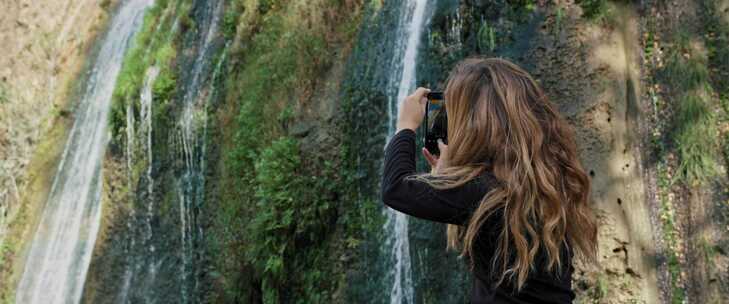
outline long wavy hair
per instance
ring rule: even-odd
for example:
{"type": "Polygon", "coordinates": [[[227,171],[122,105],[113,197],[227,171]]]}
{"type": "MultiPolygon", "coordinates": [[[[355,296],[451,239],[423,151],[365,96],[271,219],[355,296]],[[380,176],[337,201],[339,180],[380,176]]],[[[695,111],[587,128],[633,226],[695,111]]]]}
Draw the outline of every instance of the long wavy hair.
{"type": "Polygon", "coordinates": [[[473,250],[479,232],[489,217],[499,210],[503,217],[495,253],[491,262],[492,271],[497,271],[495,286],[507,280],[520,291],[535,265],[535,258],[541,249],[546,255],[546,270],[559,272],[565,261],[560,249],[564,246],[578,258],[588,262],[596,261],[597,243],[597,227],[595,218],[589,203],[590,181],[578,159],[573,130],[559,114],[538,84],[527,72],[507,60],[496,58],[470,58],[459,63],[450,74],[445,92],[448,121],[448,153],[444,158],[445,166],[429,174],[416,177],[439,189],[455,188],[469,182],[485,171],[490,171],[497,181],[483,198],[465,226],[447,225],[448,248],[461,251],[461,255],[469,258],[473,270],[475,257],[480,255],[473,250]]]}

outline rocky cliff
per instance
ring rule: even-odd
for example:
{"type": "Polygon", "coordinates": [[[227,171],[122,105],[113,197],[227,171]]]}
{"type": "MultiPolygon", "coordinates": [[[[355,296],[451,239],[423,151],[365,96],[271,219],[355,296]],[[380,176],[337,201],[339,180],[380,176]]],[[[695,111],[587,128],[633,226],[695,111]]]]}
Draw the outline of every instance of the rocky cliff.
{"type": "MultiPolygon", "coordinates": [[[[392,303],[394,297],[394,244],[378,194],[381,160],[396,91],[392,84],[400,65],[404,29],[415,1],[159,0],[147,13],[142,29],[125,60],[112,100],[111,140],[105,161],[102,223],[84,293],[85,303],[138,302],[185,303],[392,303]]],[[[439,89],[453,63],[470,56],[502,56],[518,63],[535,76],[576,131],[581,160],[592,179],[592,203],[599,220],[599,265],[578,265],[573,280],[579,303],[723,303],[729,301],[729,212],[726,165],[729,153],[729,0],[566,1],[425,0],[424,25],[417,49],[415,83],[439,89]]],[[[20,242],[29,235],[23,209],[30,220],[41,205],[59,147],[48,149],[63,140],[63,129],[73,118],[65,88],[77,75],[93,35],[103,24],[104,9],[85,2],[57,3],[67,17],[44,18],[38,5],[10,2],[20,19],[2,19],[0,26],[25,34],[2,36],[3,46],[12,44],[16,57],[0,58],[0,154],[6,162],[0,197],[11,219],[11,241],[20,242]],[[91,5],[96,15],[73,13],[91,5]]],[[[471,283],[463,260],[445,249],[444,226],[410,218],[406,230],[410,280],[403,280],[414,303],[463,303],[471,283]]],[[[3,265],[3,286],[11,286],[12,267],[3,265]]],[[[18,249],[3,249],[5,259],[16,257],[18,249]]]]}

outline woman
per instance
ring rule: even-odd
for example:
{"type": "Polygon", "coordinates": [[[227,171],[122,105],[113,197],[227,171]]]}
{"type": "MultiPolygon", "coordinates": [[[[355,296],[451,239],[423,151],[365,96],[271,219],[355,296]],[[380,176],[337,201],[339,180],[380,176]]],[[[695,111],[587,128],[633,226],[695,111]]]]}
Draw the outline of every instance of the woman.
{"type": "Polygon", "coordinates": [[[529,74],[514,64],[502,59],[473,59],[463,60],[450,74],[445,92],[448,136],[448,146],[439,141],[440,157],[433,156],[424,148],[422,152],[434,170],[429,174],[415,174],[415,131],[423,120],[428,89],[420,88],[402,102],[396,133],[386,147],[381,199],[391,208],[415,217],[449,224],[447,228],[448,248],[459,250],[469,261],[474,277],[470,298],[472,303],[570,303],[575,298],[571,288],[572,260],[574,256],[588,262],[595,262],[597,232],[595,220],[588,203],[590,182],[578,160],[573,132],[551,104],[540,87],[529,74]]]}

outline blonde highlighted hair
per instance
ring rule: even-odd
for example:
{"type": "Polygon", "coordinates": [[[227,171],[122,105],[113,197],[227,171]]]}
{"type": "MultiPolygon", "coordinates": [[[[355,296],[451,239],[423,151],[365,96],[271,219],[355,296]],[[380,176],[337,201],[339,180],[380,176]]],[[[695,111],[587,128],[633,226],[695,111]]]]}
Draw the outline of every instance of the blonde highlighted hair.
{"type": "Polygon", "coordinates": [[[415,177],[439,189],[458,187],[472,180],[487,170],[496,178],[497,182],[483,198],[465,226],[449,225],[447,229],[448,248],[459,250],[463,256],[470,258],[472,267],[476,256],[474,249],[478,234],[491,215],[499,209],[503,217],[491,270],[497,272],[496,286],[509,279],[519,291],[523,286],[540,250],[544,251],[547,271],[560,270],[565,262],[561,249],[565,246],[579,258],[592,263],[596,258],[597,226],[589,202],[590,181],[579,161],[572,129],[559,114],[537,83],[527,72],[507,60],[495,58],[470,58],[459,63],[450,74],[445,92],[448,121],[448,153],[443,161],[448,165],[434,173],[415,177]]]}

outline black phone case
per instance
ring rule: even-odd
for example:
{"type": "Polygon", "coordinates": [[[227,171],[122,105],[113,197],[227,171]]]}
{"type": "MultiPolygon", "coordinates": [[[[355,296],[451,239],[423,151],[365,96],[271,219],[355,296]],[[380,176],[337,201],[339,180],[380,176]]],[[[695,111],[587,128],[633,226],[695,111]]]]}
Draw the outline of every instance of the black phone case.
{"type": "Polygon", "coordinates": [[[447,115],[446,111],[439,112],[433,117],[429,117],[429,110],[431,99],[442,100],[442,92],[437,92],[435,93],[429,93],[425,111],[425,137],[424,146],[432,155],[440,155],[440,151],[437,142],[439,138],[447,145],[447,132],[446,128],[447,124],[447,115]],[[431,128],[429,123],[429,119],[433,119],[433,127],[431,128]],[[432,97],[431,94],[440,94],[432,97]]]}

